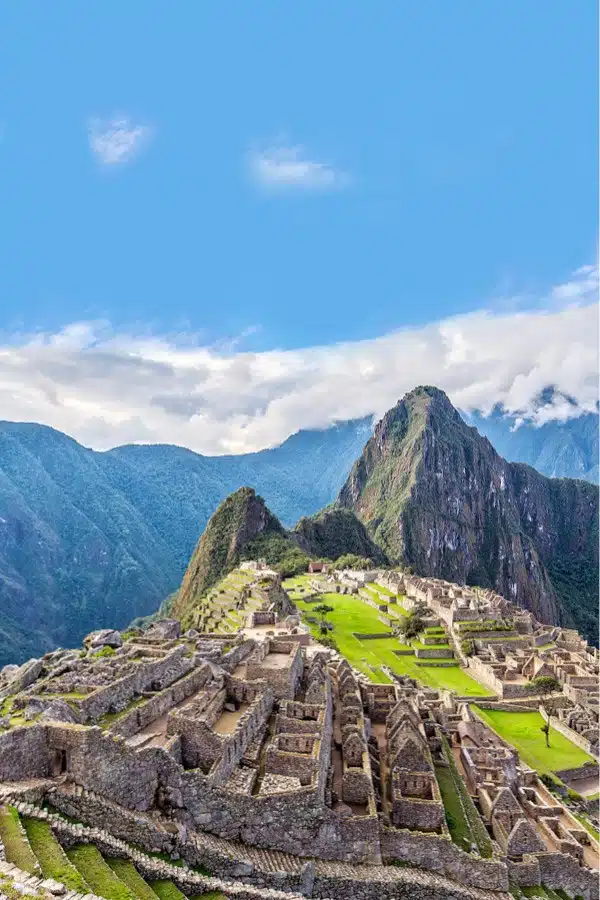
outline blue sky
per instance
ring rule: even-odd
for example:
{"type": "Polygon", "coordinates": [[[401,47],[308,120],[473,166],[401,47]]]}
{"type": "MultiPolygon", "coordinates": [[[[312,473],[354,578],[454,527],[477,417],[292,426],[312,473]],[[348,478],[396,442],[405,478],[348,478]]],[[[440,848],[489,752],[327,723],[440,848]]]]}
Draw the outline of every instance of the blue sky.
{"type": "MultiPolygon", "coordinates": [[[[0,7],[0,201],[2,213],[0,328],[6,345],[26,344],[32,331],[52,335],[75,323],[103,320],[112,337],[86,332],[85,345],[130,345],[122,336],[142,333],[232,353],[288,351],[369,340],[477,311],[536,306],[580,267],[595,264],[597,232],[596,4],[590,0],[565,3],[554,0],[386,2],[212,2],[34,0],[0,7]]],[[[5,417],[30,416],[75,431],[51,403],[46,410],[30,395],[21,414],[5,405],[5,417]]],[[[138,401],[127,414],[137,424],[90,442],[146,438],[138,401]]],[[[109,420],[111,403],[87,392],[76,403],[97,405],[90,418],[109,420]]],[[[245,406],[244,416],[263,416],[273,397],[245,406]]],[[[253,444],[278,438],[290,423],[258,436],[253,444]]],[[[313,417],[321,423],[342,414],[328,410],[313,417]]],[[[215,438],[207,449],[228,447],[215,438]]],[[[195,412],[200,428],[204,399],[195,412]]],[[[201,448],[203,441],[178,437],[201,448]]],[[[276,401],[286,391],[278,382],[276,401]]]]}

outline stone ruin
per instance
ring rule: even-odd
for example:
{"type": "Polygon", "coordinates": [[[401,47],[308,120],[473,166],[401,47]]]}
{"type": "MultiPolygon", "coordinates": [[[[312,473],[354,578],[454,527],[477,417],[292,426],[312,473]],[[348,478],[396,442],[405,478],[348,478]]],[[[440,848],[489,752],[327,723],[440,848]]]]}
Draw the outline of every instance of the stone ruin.
{"type": "MultiPolygon", "coordinates": [[[[79,651],[61,650],[0,673],[0,795],[14,796],[35,786],[36,797],[90,827],[103,828],[114,838],[151,850],[166,848],[195,863],[221,867],[251,880],[254,870],[243,861],[256,852],[278,854],[281,884],[296,889],[301,868],[303,893],[333,897],[355,895],[366,900],[400,896],[406,871],[387,863],[405,862],[448,880],[422,897],[453,897],[461,888],[487,896],[505,896],[510,881],[525,887],[563,887],[590,900],[597,899],[597,847],[588,833],[527,766],[450,693],[420,688],[408,677],[386,684],[372,683],[342,659],[318,646],[305,647],[293,631],[256,637],[181,629],[176,621],[166,620],[127,634],[94,633],[79,651]],[[450,839],[440,777],[449,770],[459,772],[472,805],[471,814],[492,849],[486,858],[475,845],[462,849],[450,839]],[[344,893],[337,880],[344,871],[344,893]]],[[[576,653],[592,666],[587,649],[559,629],[554,639],[559,656],[543,658],[543,665],[561,666],[565,683],[580,691],[581,683],[568,682],[576,653]]],[[[573,704],[569,728],[584,720],[573,704]]],[[[489,608],[480,611],[489,621],[489,608]]]]}

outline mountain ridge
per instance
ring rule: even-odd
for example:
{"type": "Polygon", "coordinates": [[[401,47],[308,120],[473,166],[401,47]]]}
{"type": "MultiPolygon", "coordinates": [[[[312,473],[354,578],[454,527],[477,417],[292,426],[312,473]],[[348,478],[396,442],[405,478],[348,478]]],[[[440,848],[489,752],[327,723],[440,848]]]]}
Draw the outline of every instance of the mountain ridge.
{"type": "MultiPolygon", "coordinates": [[[[334,500],[372,431],[369,419],[360,419],[328,428],[297,432],[277,448],[237,457],[210,457],[170,445],[129,445],[97,453],[50,426],[27,423],[0,422],[0,665],[44,652],[58,644],[78,644],[83,634],[97,626],[124,626],[134,617],[150,613],[177,588],[201,532],[220,501],[244,484],[252,485],[287,529],[303,517],[312,517],[334,500]]],[[[352,525],[357,546],[365,540],[352,525]]],[[[574,424],[562,430],[569,434],[577,430],[574,424]]]]}

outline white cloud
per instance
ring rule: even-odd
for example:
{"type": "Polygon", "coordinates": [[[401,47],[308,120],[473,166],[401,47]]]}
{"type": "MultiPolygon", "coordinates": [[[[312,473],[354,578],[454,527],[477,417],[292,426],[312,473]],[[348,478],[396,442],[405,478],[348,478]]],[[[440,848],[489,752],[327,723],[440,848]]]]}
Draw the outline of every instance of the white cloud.
{"type": "Polygon", "coordinates": [[[497,403],[530,420],[563,419],[596,407],[598,396],[598,269],[584,269],[544,298],[532,299],[532,308],[517,312],[484,310],[446,319],[417,328],[403,329],[375,339],[295,350],[274,350],[257,353],[241,352],[235,345],[215,347],[193,344],[188,336],[160,337],[117,334],[105,323],[74,323],[58,333],[27,336],[0,343],[0,407],[4,418],[41,422],[53,426],[96,448],[105,448],[127,442],[166,442],[180,444],[205,453],[246,452],[279,443],[294,431],[371,414],[380,415],[417,384],[433,384],[445,389],[458,408],[488,411],[497,403]],[[556,395],[556,403],[539,409],[535,399],[550,384],[576,402],[575,406],[556,395]]]}
{"type": "Polygon", "coordinates": [[[251,175],[260,186],[268,188],[293,188],[310,191],[324,191],[344,186],[348,180],[345,174],[326,163],[310,160],[301,146],[293,146],[289,147],[278,145],[262,151],[252,153],[249,160],[251,175]]]}
{"type": "Polygon", "coordinates": [[[148,126],[133,123],[128,116],[118,116],[107,120],[95,119],[91,120],[88,127],[88,137],[91,150],[103,165],[113,165],[125,163],[133,158],[150,138],[150,130],[148,126]]]}

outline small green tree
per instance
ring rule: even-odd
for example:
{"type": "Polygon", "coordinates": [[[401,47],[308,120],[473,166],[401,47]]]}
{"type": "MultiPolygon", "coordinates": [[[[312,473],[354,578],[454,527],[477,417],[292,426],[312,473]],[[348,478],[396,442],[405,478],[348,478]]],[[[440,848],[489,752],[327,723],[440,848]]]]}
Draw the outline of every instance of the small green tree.
{"type": "Polygon", "coordinates": [[[550,749],[550,737],[549,739],[551,717],[556,714],[557,705],[555,699],[551,696],[561,689],[560,683],[552,676],[539,676],[531,681],[530,686],[532,691],[537,695],[540,705],[547,716],[541,729],[545,736],[546,746],[550,749]]]}
{"type": "Polygon", "coordinates": [[[328,630],[327,615],[335,609],[331,606],[325,603],[321,603],[313,607],[313,611],[319,616],[319,622],[321,634],[327,634],[328,630]]]}
{"type": "Polygon", "coordinates": [[[416,638],[422,631],[424,627],[424,621],[418,612],[414,610],[407,615],[403,617],[400,622],[398,628],[401,635],[408,641],[416,638]]]}

